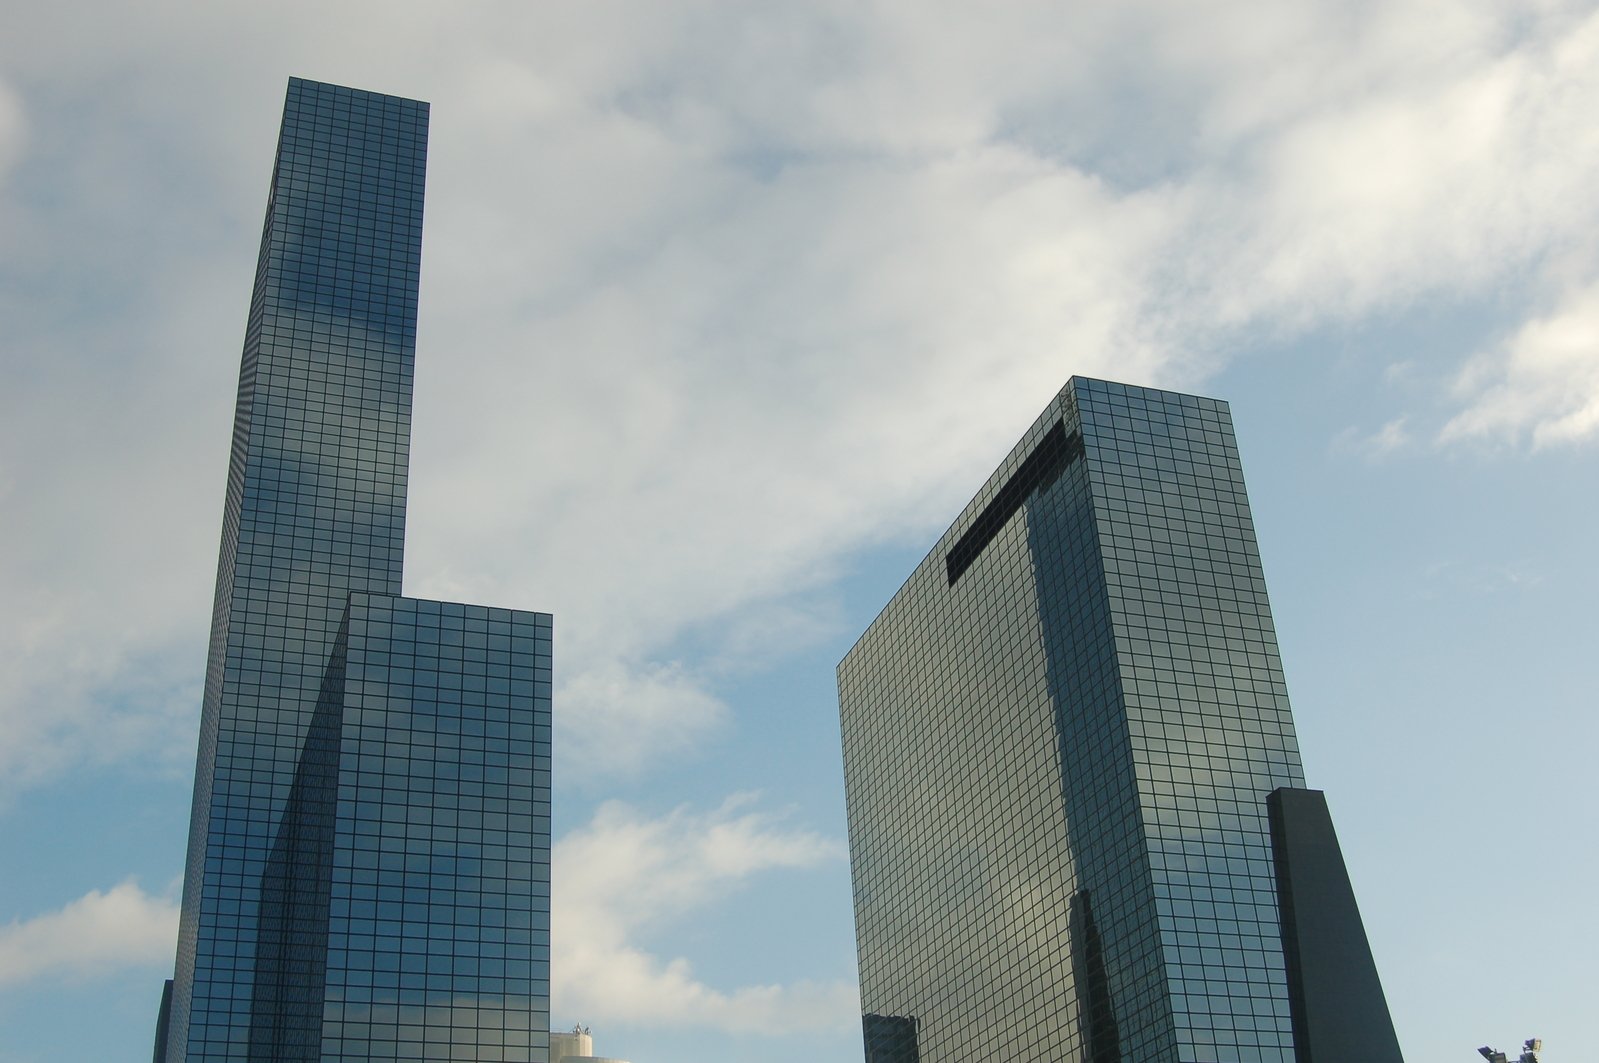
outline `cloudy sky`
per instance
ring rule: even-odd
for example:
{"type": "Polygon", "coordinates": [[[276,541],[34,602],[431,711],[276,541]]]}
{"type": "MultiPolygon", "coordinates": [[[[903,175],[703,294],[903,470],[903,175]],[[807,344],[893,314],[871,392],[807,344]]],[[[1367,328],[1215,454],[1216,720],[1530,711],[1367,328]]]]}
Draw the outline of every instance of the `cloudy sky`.
{"type": "Polygon", "coordinates": [[[210,3],[0,3],[0,1063],[145,1060],[172,948],[238,356],[285,81],[294,74],[432,101],[406,592],[557,614],[556,1023],[590,1023],[599,1051],[645,1063],[860,1059],[833,665],[1051,395],[1074,372],[1210,394],[1232,401],[1311,785],[1328,790],[1403,1045],[1412,1063],[1444,1063],[1539,1033],[1552,1061],[1588,1059],[1599,1042],[1594,690],[1599,689],[1599,567],[1599,11],[1560,0],[1031,3],[760,2],[210,3]]]}

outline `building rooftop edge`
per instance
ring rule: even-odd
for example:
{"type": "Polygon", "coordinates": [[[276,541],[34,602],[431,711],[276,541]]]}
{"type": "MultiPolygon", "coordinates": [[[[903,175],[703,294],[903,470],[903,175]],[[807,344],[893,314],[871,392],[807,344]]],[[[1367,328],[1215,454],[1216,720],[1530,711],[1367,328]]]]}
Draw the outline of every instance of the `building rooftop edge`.
{"type": "Polygon", "coordinates": [[[1117,388],[1131,393],[1195,399],[1218,404],[1230,411],[1230,405],[1224,400],[1188,392],[1131,384],[1074,373],[1046,403],[949,524],[843,655],[835,667],[835,672],[843,666],[927,565],[946,552],[998,491],[1051,425],[1062,416],[1061,404],[1064,399],[1075,404],[1077,388],[1084,387],[1091,390],[1098,386],[1117,388]]]}

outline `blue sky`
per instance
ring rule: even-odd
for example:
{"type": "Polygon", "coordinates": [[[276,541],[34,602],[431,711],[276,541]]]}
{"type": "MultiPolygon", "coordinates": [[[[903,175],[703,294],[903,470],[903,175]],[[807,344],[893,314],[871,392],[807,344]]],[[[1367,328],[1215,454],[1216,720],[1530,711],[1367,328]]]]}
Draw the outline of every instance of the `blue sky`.
{"type": "Polygon", "coordinates": [[[1309,780],[1328,792],[1407,1058],[1440,1063],[1539,1033],[1552,1061],[1587,1058],[1595,1047],[1595,742],[1599,374],[1599,18],[1592,3],[1528,2],[990,4],[654,2],[279,5],[0,3],[0,718],[0,1063],[146,1059],[161,979],[169,973],[237,362],[284,84],[294,74],[432,101],[406,592],[557,614],[555,1018],[593,1026],[598,1051],[644,1063],[859,1059],[833,665],[1044,403],[1073,372],[1210,394],[1232,402],[1309,780]]]}

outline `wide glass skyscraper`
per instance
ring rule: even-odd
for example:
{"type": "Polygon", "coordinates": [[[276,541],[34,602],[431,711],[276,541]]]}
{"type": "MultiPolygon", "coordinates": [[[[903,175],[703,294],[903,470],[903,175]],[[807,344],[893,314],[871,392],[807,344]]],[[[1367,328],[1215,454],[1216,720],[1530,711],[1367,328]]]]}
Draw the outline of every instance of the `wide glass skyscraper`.
{"type": "Polygon", "coordinates": [[[1166,1063],[1400,1058],[1321,795],[1306,790],[1228,407],[1215,400],[1074,378],[1052,402],[839,666],[839,685],[867,1060],[960,1063],[974,1059],[1166,1063]]]}
{"type": "Polygon", "coordinates": [[[158,1025],[157,1057],[173,1063],[232,1060],[547,1060],[550,692],[550,619],[547,615],[404,599],[401,576],[428,113],[425,103],[295,79],[289,85],[245,341],[230,461],[175,976],[158,1025]]]}

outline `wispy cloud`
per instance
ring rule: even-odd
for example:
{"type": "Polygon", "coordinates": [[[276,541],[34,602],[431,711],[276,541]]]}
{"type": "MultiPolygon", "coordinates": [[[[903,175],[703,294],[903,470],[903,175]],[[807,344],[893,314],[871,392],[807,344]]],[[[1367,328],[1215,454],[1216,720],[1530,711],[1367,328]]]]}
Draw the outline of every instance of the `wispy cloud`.
{"type": "MultiPolygon", "coordinates": [[[[17,520],[0,527],[0,595],[29,605],[0,617],[0,748],[27,749],[36,771],[0,764],[15,784],[60,777],[111,711],[145,715],[129,758],[162,747],[164,700],[118,707],[130,661],[163,676],[199,675],[233,374],[285,61],[297,72],[425,97],[435,102],[410,516],[408,591],[555,611],[560,619],[559,678],[588,735],[647,734],[663,713],[680,710],[694,735],[713,734],[726,715],[693,661],[670,665],[682,633],[775,629],[856,550],[933,533],[1051,392],[1073,371],[1169,386],[1195,386],[1259,334],[1281,338],[1442,297],[1458,300],[1513,282],[1532,291],[1525,329],[1463,398],[1449,437],[1522,430],[1542,444],[1593,438],[1595,384],[1567,337],[1590,326],[1586,295],[1548,312],[1560,291],[1588,292],[1599,267],[1599,126],[1599,14],[1563,3],[1344,4],[1075,5],[1027,1],[928,17],[921,5],[483,4],[445,16],[423,4],[315,12],[324,34],[299,34],[296,3],[266,11],[133,5],[85,18],[71,2],[37,9],[0,44],[28,137],[0,130],[15,157],[0,198],[0,228],[13,235],[0,305],[8,325],[7,388],[0,392],[0,488],[17,520]],[[73,40],[72,56],[25,46],[33,38],[73,40]],[[59,726],[32,725],[41,698],[51,698],[59,726]]],[[[633,743],[604,741],[590,748],[603,771],[643,771],[633,743]]]]}
{"type": "Polygon", "coordinates": [[[798,1031],[847,1029],[857,1021],[858,993],[853,983],[773,983],[720,989],[697,978],[687,958],[656,956],[638,944],[639,935],[706,908],[763,873],[811,868],[844,857],[841,844],[812,832],[787,826],[779,818],[755,808],[752,797],[742,796],[704,813],[681,807],[663,816],[652,816],[615,801],[601,806],[590,823],[564,837],[552,853],[553,896],[556,924],[553,947],[554,1007],[559,1012],[621,1021],[707,1027],[730,1032],[772,1034],[798,1031]]]}
{"type": "Polygon", "coordinates": [[[99,978],[111,975],[128,966],[154,966],[171,963],[178,922],[178,905],[174,899],[147,894],[131,879],[104,892],[94,890],[58,910],[0,927],[0,987],[55,977],[99,978]]]}
{"type": "Polygon", "coordinates": [[[1408,418],[1403,416],[1387,422],[1375,431],[1353,427],[1344,430],[1334,441],[1334,447],[1339,450],[1355,454],[1371,460],[1380,460],[1412,444],[1414,435],[1407,424],[1408,418]]]}
{"type": "Polygon", "coordinates": [[[1477,438],[1519,441],[1529,438],[1534,447],[1582,443],[1599,436],[1599,282],[1568,294],[1552,313],[1527,322],[1504,343],[1461,374],[1460,388],[1467,397],[1467,407],[1445,425],[1440,437],[1446,442],[1477,438]]]}
{"type": "Polygon", "coordinates": [[[597,772],[635,773],[650,758],[680,754],[702,740],[728,716],[727,706],[706,688],[704,681],[676,666],[661,664],[631,665],[616,661],[590,663],[556,690],[558,742],[567,763],[587,766],[586,773],[592,782],[597,772]]]}
{"type": "Polygon", "coordinates": [[[1547,576],[1537,562],[1524,559],[1497,560],[1489,562],[1460,559],[1445,559],[1431,564],[1422,573],[1421,593],[1431,597],[1441,596],[1460,597],[1493,596],[1497,597],[1534,591],[1546,583],[1547,576]]]}

